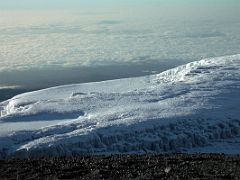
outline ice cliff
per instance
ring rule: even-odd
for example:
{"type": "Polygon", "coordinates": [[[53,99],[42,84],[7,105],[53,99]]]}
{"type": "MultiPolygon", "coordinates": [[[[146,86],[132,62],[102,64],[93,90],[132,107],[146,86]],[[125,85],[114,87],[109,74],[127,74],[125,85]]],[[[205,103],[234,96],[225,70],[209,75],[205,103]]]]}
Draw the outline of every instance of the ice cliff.
{"type": "MultiPolygon", "coordinates": [[[[69,85],[51,88],[29,93],[18,95],[7,101],[0,103],[0,126],[7,126],[11,124],[12,129],[0,134],[0,158],[5,158],[13,156],[21,157],[36,156],[55,156],[62,155],[95,154],[138,153],[188,152],[198,149],[202,151],[207,150],[211,152],[219,151],[218,146],[240,147],[238,139],[240,135],[240,55],[200,60],[154,75],[137,78],[131,78],[93,83],[69,85]],[[18,129],[20,123],[31,123],[33,126],[18,129]],[[45,122],[43,127],[34,127],[34,123],[45,122]]],[[[240,149],[234,151],[240,154],[240,149]]]]}

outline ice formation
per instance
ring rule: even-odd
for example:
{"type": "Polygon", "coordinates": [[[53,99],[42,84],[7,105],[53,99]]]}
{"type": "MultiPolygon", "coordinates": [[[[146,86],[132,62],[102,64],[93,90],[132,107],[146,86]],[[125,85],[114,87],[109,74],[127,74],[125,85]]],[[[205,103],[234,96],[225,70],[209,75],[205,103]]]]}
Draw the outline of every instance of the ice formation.
{"type": "MultiPolygon", "coordinates": [[[[0,157],[5,158],[13,156],[19,157],[38,156],[55,156],[62,155],[95,154],[138,153],[190,152],[198,149],[203,152],[208,150],[212,152],[222,152],[217,147],[221,144],[231,147],[240,147],[238,139],[240,132],[240,55],[200,60],[154,75],[137,78],[130,78],[93,83],[69,85],[51,88],[29,93],[18,95],[7,101],[0,103],[0,126],[10,126],[14,128],[0,134],[0,157]],[[32,127],[18,128],[19,123],[32,123],[32,127]],[[45,122],[43,126],[34,128],[34,123],[45,122]]],[[[235,149],[235,153],[240,153],[240,149],[235,149]]]]}

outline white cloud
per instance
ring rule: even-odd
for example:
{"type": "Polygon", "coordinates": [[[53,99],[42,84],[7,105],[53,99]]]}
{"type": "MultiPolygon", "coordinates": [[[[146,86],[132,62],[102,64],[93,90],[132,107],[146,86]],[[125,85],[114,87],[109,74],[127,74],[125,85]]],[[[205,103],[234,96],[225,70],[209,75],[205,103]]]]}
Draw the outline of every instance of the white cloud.
{"type": "Polygon", "coordinates": [[[156,61],[161,62],[165,60],[178,60],[186,62],[208,57],[220,56],[239,53],[240,35],[240,23],[237,21],[229,22],[220,20],[218,21],[190,19],[188,21],[176,19],[165,19],[161,17],[143,18],[139,18],[139,16],[133,16],[105,14],[100,15],[68,13],[61,13],[56,11],[51,13],[37,12],[24,12],[10,13],[4,12],[0,19],[0,72],[16,70],[23,70],[31,68],[62,67],[90,66],[113,65],[120,65],[132,63],[142,63],[152,61],[156,61]]]}

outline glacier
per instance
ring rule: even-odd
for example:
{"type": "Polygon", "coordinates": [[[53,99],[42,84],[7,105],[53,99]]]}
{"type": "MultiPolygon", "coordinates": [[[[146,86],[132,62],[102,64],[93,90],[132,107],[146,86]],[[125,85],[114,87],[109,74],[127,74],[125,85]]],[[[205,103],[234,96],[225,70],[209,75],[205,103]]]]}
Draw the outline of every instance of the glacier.
{"type": "Polygon", "coordinates": [[[240,153],[240,54],[229,56],[206,59],[189,63],[158,74],[141,77],[121,79],[100,82],[60,86],[18,95],[6,101],[0,103],[0,158],[19,157],[59,156],[78,155],[90,155],[95,154],[164,153],[183,152],[187,153],[198,152],[240,153]]]}

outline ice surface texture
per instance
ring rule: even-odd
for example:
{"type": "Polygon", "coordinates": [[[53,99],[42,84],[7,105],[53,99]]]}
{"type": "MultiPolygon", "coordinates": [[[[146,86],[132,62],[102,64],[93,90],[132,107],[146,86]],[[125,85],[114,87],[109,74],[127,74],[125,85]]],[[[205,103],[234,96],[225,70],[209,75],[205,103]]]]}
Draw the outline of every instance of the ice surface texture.
{"type": "MultiPolygon", "coordinates": [[[[0,120],[0,125],[8,123],[47,121],[49,126],[35,129],[27,128],[23,130],[13,130],[0,136],[0,157],[4,158],[12,156],[22,157],[47,155],[52,156],[86,154],[144,153],[183,152],[191,152],[198,148],[203,151],[219,152],[219,143],[231,147],[240,147],[238,140],[240,133],[240,55],[207,59],[190,63],[164,72],[159,74],[137,78],[132,78],[92,83],[62,86],[19,95],[0,104],[1,115],[0,120]],[[59,120],[58,124],[51,124],[52,120],[59,120]]],[[[240,153],[240,149],[235,149],[234,153],[240,153]]]]}

